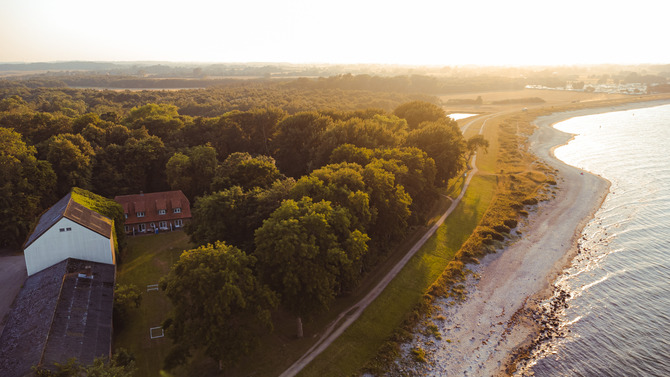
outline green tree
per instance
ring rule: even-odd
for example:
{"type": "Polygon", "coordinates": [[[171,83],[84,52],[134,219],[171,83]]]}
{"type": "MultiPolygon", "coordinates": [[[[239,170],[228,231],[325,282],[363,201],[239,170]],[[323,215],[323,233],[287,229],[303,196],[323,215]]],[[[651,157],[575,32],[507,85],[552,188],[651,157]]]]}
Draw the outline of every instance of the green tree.
{"type": "Polygon", "coordinates": [[[156,104],[152,103],[139,107],[133,108],[129,113],[126,121],[131,128],[138,128],[142,127],[146,128],[150,135],[157,136],[163,140],[167,140],[184,127],[184,123],[179,117],[177,106],[165,104],[156,104]]]}
{"type": "Polygon", "coordinates": [[[122,145],[111,143],[96,155],[96,163],[93,170],[93,185],[94,191],[104,196],[112,197],[116,195],[137,193],[141,191],[148,192],[162,191],[168,189],[167,181],[165,175],[165,167],[168,160],[167,149],[161,139],[155,136],[151,136],[141,130],[132,132],[122,145]]]}
{"type": "Polygon", "coordinates": [[[412,101],[398,106],[394,111],[394,115],[407,121],[408,126],[411,131],[421,127],[422,122],[434,122],[442,120],[446,118],[446,112],[440,107],[431,103],[423,101],[412,101]]]}
{"type": "Polygon", "coordinates": [[[384,160],[375,160],[366,166],[362,173],[370,199],[370,204],[373,209],[373,222],[370,228],[369,233],[376,245],[378,250],[384,250],[390,242],[400,239],[406,232],[411,212],[409,208],[413,199],[408,195],[403,186],[397,184],[395,174],[386,166],[384,160]]]}
{"type": "Polygon", "coordinates": [[[303,112],[288,117],[280,122],[278,125],[272,141],[272,147],[274,151],[274,156],[281,171],[288,176],[296,178],[305,174],[316,168],[322,134],[333,122],[331,118],[319,114],[315,112],[303,112]]]}
{"type": "Polygon", "coordinates": [[[174,342],[176,346],[169,360],[184,360],[191,350],[201,349],[210,357],[218,361],[221,368],[227,368],[234,365],[240,357],[246,354],[257,344],[259,335],[271,329],[271,311],[277,304],[276,295],[267,286],[260,283],[254,271],[256,258],[222,242],[218,242],[184,252],[166,277],[162,279],[160,285],[172,303],[173,307],[170,317],[164,324],[167,334],[174,342]]]}
{"type": "Polygon", "coordinates": [[[369,119],[351,118],[344,121],[339,121],[332,124],[324,133],[321,138],[317,165],[323,165],[328,162],[330,156],[333,150],[343,144],[352,144],[359,147],[371,148],[384,147],[392,147],[400,145],[406,136],[407,132],[407,124],[405,120],[392,116],[386,116],[376,115],[369,119]]]}
{"type": "Polygon", "coordinates": [[[52,204],[56,198],[54,189],[56,185],[56,176],[50,164],[46,161],[37,160],[35,148],[24,143],[20,134],[10,129],[0,127],[0,245],[4,247],[18,247],[26,238],[31,225],[35,220],[39,213],[52,204]]]}
{"type": "Polygon", "coordinates": [[[244,152],[236,152],[227,157],[216,170],[216,175],[212,185],[212,191],[225,189],[234,186],[239,186],[247,190],[255,187],[266,188],[270,186],[276,180],[285,178],[276,166],[275,161],[272,157],[262,155],[253,157],[248,153],[244,152]]]}
{"type": "Polygon", "coordinates": [[[373,152],[370,148],[358,147],[352,144],[342,144],[333,150],[328,161],[332,164],[335,164],[345,162],[352,163],[356,163],[362,166],[366,165],[372,160],[373,152]]]}
{"type": "Polygon", "coordinates": [[[57,182],[56,191],[58,196],[62,196],[68,193],[72,187],[80,187],[86,189],[91,189],[91,179],[95,153],[90,143],[80,134],[60,134],[49,139],[45,144],[46,154],[46,158],[51,164],[57,176],[57,182]]]}
{"type": "Polygon", "coordinates": [[[248,143],[245,150],[251,154],[256,155],[270,155],[270,142],[272,137],[279,122],[287,116],[286,112],[277,108],[265,108],[261,109],[254,109],[247,111],[234,111],[223,115],[224,118],[230,119],[239,124],[243,132],[248,143]]]}
{"type": "Polygon", "coordinates": [[[483,135],[476,135],[471,137],[467,140],[466,147],[468,152],[468,156],[467,161],[472,157],[478,148],[482,148],[486,151],[489,146],[489,142],[485,139],[483,135]]]}
{"type": "Polygon", "coordinates": [[[20,122],[14,126],[16,130],[22,134],[31,145],[36,145],[50,138],[59,134],[72,133],[72,119],[61,114],[52,114],[44,112],[39,112],[35,113],[28,113],[22,116],[20,122]]]}
{"type": "Polygon", "coordinates": [[[402,186],[412,199],[412,203],[410,207],[415,223],[421,221],[421,216],[430,209],[431,204],[436,198],[435,182],[436,168],[434,160],[428,156],[426,152],[414,147],[405,147],[401,148],[381,148],[374,151],[375,158],[392,162],[391,164],[387,163],[383,165],[385,169],[393,172],[396,178],[396,184],[402,186]]]}
{"type": "Polygon", "coordinates": [[[84,376],[91,377],[134,377],[136,370],[134,356],[124,349],[120,347],[112,356],[111,360],[106,360],[106,358],[95,358],[91,365],[83,365],[73,357],[64,363],[55,363],[49,368],[33,366],[33,370],[36,377],[80,377],[84,376]]]}
{"type": "Polygon", "coordinates": [[[355,286],[360,276],[363,257],[367,251],[367,243],[369,239],[365,233],[351,227],[350,215],[346,209],[332,206],[330,202],[323,201],[316,203],[306,196],[299,201],[286,200],[255,233],[256,250],[255,254],[259,259],[259,269],[264,279],[281,297],[282,305],[297,317],[297,336],[303,337],[302,318],[311,316],[326,309],[337,295],[355,286]]]}
{"type": "Polygon", "coordinates": [[[436,183],[445,185],[447,181],[459,173],[464,166],[466,154],[466,144],[456,122],[446,118],[440,121],[424,123],[422,128],[414,130],[409,133],[406,141],[406,145],[412,147],[416,147],[426,152],[428,156],[434,160],[436,167],[436,183]]]}
{"type": "Polygon", "coordinates": [[[141,290],[136,285],[132,284],[124,285],[125,284],[120,284],[115,287],[113,309],[113,318],[116,331],[119,326],[123,326],[128,318],[129,313],[140,306],[142,301],[141,290]]]}
{"type": "Polygon", "coordinates": [[[362,174],[362,166],[355,164],[343,163],[328,165],[315,170],[308,176],[304,176],[297,181],[291,192],[291,198],[298,200],[304,197],[309,197],[316,202],[324,200],[336,205],[347,209],[352,216],[352,226],[362,231],[366,231],[372,220],[372,212],[370,206],[369,195],[366,191],[367,187],[362,174]]]}
{"type": "Polygon", "coordinates": [[[245,250],[253,250],[254,232],[271,213],[278,208],[283,200],[289,198],[289,192],[295,182],[291,179],[275,182],[269,189],[256,188],[246,191],[237,186],[197,198],[192,210],[192,220],[186,224],[185,230],[193,243],[200,245],[222,241],[245,250]]]}
{"type": "Polygon", "coordinates": [[[182,190],[187,197],[191,200],[208,192],[213,180],[218,162],[216,150],[212,147],[208,145],[201,145],[185,150],[185,154],[178,152],[173,155],[168,161],[166,165],[166,170],[167,182],[173,190],[182,190]]]}

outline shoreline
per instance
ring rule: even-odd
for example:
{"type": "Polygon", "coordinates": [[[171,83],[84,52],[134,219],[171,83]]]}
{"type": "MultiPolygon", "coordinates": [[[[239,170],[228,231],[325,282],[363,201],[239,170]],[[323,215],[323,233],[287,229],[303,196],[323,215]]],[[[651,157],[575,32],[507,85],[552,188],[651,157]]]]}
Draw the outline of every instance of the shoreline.
{"type": "MultiPolygon", "coordinates": [[[[565,111],[550,114],[536,118],[533,123],[539,127],[529,139],[531,152],[551,166],[559,170],[559,178],[568,185],[567,190],[574,190],[584,177],[593,177],[605,184],[601,197],[597,200],[588,215],[576,221],[575,233],[571,242],[565,250],[565,256],[560,263],[555,264],[547,276],[547,286],[532,296],[534,303],[555,299],[555,304],[562,305],[565,299],[564,292],[555,290],[554,283],[559,275],[568,267],[579,252],[578,240],[587,224],[592,220],[610,192],[611,182],[605,178],[586,170],[569,165],[556,157],[554,152],[558,148],[567,144],[579,134],[572,134],[557,130],[554,126],[559,123],[577,117],[661,106],[670,104],[670,100],[665,99],[640,102],[633,102],[601,107],[565,111]],[[550,133],[552,142],[542,142],[550,133]],[[573,172],[580,172],[577,181],[573,172]],[[553,142],[557,144],[548,148],[546,147],[553,142]],[[566,139],[560,141],[561,136],[566,139]]],[[[516,370],[517,364],[523,360],[547,339],[546,330],[552,331],[551,326],[539,324],[537,317],[551,320],[554,314],[547,311],[544,315],[536,317],[525,324],[531,331],[530,336],[510,353],[505,367],[516,370]],[[542,339],[538,339],[540,334],[545,329],[545,335],[542,339]]],[[[538,307],[527,307],[529,316],[536,316],[540,311],[538,307]]],[[[499,371],[497,375],[509,375],[504,369],[499,371]]],[[[530,224],[530,231],[535,230],[533,224],[530,224]]]]}
{"type": "Polygon", "coordinates": [[[451,300],[438,300],[436,314],[441,316],[441,340],[419,335],[413,343],[425,348],[430,360],[424,367],[416,368],[426,375],[470,375],[483,376],[508,375],[508,367],[516,368],[516,364],[534,345],[542,327],[535,318],[539,303],[551,297],[553,293],[553,283],[578,252],[577,242],[583,229],[601,206],[609,192],[610,182],[603,178],[564,163],[555,157],[553,150],[568,143],[574,136],[555,129],[552,125],[575,117],[670,104],[670,99],[657,101],[637,102],[558,112],[536,118],[533,122],[538,128],[529,139],[530,151],[557,171],[558,188],[553,199],[538,206],[520,228],[523,234],[499,251],[484,257],[479,265],[469,266],[475,275],[466,282],[468,295],[463,303],[455,303],[451,300]]]}

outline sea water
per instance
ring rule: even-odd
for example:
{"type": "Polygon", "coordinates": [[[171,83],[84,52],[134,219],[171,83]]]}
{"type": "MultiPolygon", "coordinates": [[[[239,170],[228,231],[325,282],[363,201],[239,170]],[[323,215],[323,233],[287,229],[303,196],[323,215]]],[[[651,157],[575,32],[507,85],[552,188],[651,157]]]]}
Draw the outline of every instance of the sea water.
{"type": "Polygon", "coordinates": [[[578,117],[556,124],[557,129],[578,135],[571,142],[555,151],[556,156],[567,163],[602,176],[611,182],[610,192],[594,218],[585,228],[580,240],[580,253],[554,284],[569,292],[568,307],[560,315],[564,335],[553,340],[535,354],[531,369],[521,373],[544,376],[670,376],[670,104],[655,107],[578,117]]]}

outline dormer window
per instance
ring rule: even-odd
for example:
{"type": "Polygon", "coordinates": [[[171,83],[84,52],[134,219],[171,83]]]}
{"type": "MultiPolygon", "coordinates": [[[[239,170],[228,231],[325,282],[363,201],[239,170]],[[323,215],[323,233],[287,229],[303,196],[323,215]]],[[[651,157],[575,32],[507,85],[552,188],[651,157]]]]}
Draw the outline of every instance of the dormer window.
{"type": "Polygon", "coordinates": [[[158,215],[164,215],[166,214],[166,210],[164,209],[159,209],[158,211],[158,215]]]}
{"type": "Polygon", "coordinates": [[[178,207],[173,209],[173,213],[181,213],[181,209],[182,208],[178,207]]]}
{"type": "Polygon", "coordinates": [[[143,217],[145,216],[145,212],[136,212],[136,215],[139,219],[139,217],[143,217]]]}

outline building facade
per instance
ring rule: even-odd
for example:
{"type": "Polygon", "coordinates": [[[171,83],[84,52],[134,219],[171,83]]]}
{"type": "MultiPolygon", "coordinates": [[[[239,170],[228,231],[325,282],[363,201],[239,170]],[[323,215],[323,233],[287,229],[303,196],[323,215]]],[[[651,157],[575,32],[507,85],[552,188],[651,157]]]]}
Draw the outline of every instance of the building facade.
{"type": "Polygon", "coordinates": [[[132,195],[115,196],[114,200],[122,206],[124,210],[125,220],[125,232],[130,235],[156,233],[182,229],[186,222],[191,219],[191,214],[190,203],[184,194],[179,190],[175,191],[170,191],[150,193],[143,193],[132,195]]]}

